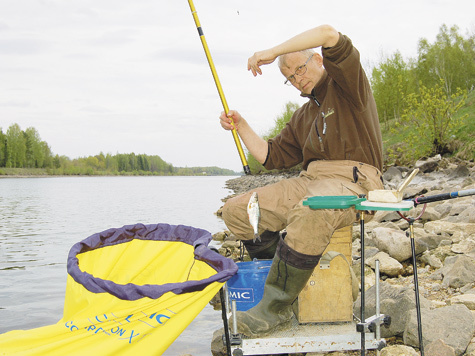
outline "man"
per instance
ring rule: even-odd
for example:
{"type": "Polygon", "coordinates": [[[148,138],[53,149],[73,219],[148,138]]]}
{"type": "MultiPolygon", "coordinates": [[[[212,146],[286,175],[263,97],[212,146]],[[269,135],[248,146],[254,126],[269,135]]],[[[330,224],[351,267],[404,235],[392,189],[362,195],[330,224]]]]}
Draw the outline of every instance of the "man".
{"type": "Polygon", "coordinates": [[[246,208],[251,192],[228,200],[223,209],[223,217],[229,229],[243,242],[252,258],[274,258],[265,284],[263,297],[260,303],[246,312],[237,312],[238,331],[248,336],[265,335],[287,324],[292,316],[292,304],[310,277],[335,230],[350,225],[356,221],[356,211],[352,209],[333,210],[323,209],[311,209],[302,203],[309,196],[333,196],[366,194],[370,190],[383,189],[381,176],[382,164],[382,141],[376,107],[368,80],[361,65],[358,52],[353,46],[351,40],[328,25],[322,25],[302,33],[272,48],[255,53],[248,61],[248,68],[255,76],[262,73],[260,66],[272,63],[277,57],[280,70],[285,77],[285,83],[292,85],[310,100],[294,113],[289,123],[275,138],[265,141],[255,133],[244,118],[236,111],[229,111],[228,115],[221,113],[220,120],[223,129],[230,130],[234,125],[243,142],[252,155],[268,169],[288,168],[302,162],[303,170],[299,176],[253,190],[258,192],[261,215],[259,229],[261,241],[252,242],[253,232],[248,220],[246,208]],[[279,236],[279,232],[285,228],[287,232],[284,240],[279,236]],[[322,57],[311,49],[322,47],[322,57]]]}

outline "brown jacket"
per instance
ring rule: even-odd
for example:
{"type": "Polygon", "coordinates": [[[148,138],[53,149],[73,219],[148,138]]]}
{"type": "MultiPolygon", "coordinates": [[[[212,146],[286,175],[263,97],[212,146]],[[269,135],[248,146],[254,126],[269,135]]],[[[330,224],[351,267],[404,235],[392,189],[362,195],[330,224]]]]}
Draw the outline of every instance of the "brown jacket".
{"type": "Polygon", "coordinates": [[[369,164],[382,171],[382,140],[376,106],[368,80],[361,65],[359,53],[353,45],[350,39],[344,35],[340,34],[339,42],[332,48],[322,48],[323,62],[326,73],[308,96],[310,100],[297,110],[281,133],[274,138],[268,140],[268,155],[264,165],[268,169],[289,168],[303,162],[303,169],[307,168],[309,163],[316,160],[352,160],[369,164]]]}

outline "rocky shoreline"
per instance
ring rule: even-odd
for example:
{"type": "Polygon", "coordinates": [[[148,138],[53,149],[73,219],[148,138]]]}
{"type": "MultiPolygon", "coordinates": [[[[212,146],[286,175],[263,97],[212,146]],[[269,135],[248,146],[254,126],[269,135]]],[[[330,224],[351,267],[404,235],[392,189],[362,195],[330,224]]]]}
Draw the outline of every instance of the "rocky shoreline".
{"type": "MultiPolygon", "coordinates": [[[[421,217],[413,223],[417,260],[417,267],[425,356],[475,356],[475,195],[429,203],[425,208],[420,205],[408,212],[407,217],[421,217]]],[[[365,224],[365,284],[367,317],[375,314],[374,290],[375,278],[374,268],[376,259],[380,261],[381,280],[380,285],[381,313],[392,316],[391,325],[381,331],[389,346],[380,351],[381,356],[419,355],[419,347],[414,292],[414,278],[410,240],[406,235],[409,229],[409,223],[395,212],[378,211],[370,222],[365,224]]],[[[473,162],[463,162],[451,161],[438,156],[419,161],[415,165],[420,171],[405,190],[404,200],[420,196],[429,196],[463,190],[475,189],[475,166],[473,162]]],[[[244,176],[227,181],[226,187],[238,194],[256,187],[267,185],[298,174],[296,172],[244,176]]],[[[239,254],[239,244],[228,230],[215,235],[215,239],[223,241],[220,253],[237,261],[239,254]]],[[[411,169],[406,167],[390,167],[384,173],[385,189],[395,189],[411,169]]],[[[359,223],[353,226],[353,266],[356,276],[360,275],[361,266],[360,249],[360,232],[359,223]]],[[[359,299],[354,303],[354,314],[359,315],[359,299]]],[[[357,355],[358,353],[337,353],[331,355],[357,355]]]]}

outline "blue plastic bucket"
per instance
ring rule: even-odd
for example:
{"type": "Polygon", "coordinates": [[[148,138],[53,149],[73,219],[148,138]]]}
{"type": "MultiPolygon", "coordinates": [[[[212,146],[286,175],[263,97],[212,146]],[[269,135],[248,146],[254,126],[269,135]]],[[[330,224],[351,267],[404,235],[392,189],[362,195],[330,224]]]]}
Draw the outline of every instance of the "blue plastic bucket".
{"type": "Polygon", "coordinates": [[[236,309],[239,311],[246,311],[259,303],[263,295],[265,281],[271,266],[273,260],[255,260],[248,262],[237,262],[238,272],[227,281],[227,287],[230,300],[236,300],[236,309]]]}

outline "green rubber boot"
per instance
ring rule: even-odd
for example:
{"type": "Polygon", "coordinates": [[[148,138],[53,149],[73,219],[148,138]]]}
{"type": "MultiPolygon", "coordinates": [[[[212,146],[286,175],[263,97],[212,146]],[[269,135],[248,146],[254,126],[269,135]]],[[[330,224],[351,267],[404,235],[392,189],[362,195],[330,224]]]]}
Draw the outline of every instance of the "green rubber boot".
{"type": "Polygon", "coordinates": [[[285,244],[283,240],[279,240],[279,244],[265,283],[263,296],[260,302],[255,306],[247,311],[236,313],[237,327],[238,332],[249,337],[265,336],[277,330],[283,329],[289,326],[293,313],[292,304],[306,284],[311,275],[314,268],[318,263],[320,256],[311,256],[300,253],[291,249],[285,244]]]}

